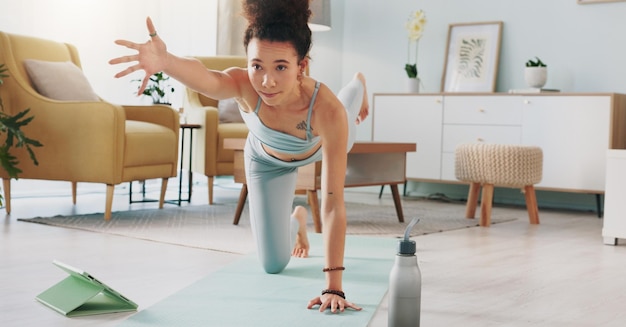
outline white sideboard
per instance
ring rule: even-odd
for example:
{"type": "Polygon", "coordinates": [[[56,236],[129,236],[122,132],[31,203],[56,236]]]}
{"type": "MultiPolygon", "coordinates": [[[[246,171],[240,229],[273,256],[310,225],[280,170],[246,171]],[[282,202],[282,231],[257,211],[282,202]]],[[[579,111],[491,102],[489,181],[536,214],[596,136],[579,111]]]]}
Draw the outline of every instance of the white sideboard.
{"type": "Polygon", "coordinates": [[[626,149],[626,95],[613,93],[585,94],[561,93],[539,94],[456,94],[452,93],[434,94],[377,94],[373,96],[372,141],[399,142],[415,142],[418,150],[407,158],[407,179],[412,180],[450,183],[457,182],[454,172],[454,150],[458,144],[473,142],[520,144],[541,146],[544,153],[543,178],[537,189],[598,194],[603,194],[605,189],[606,149],[626,149]]]}

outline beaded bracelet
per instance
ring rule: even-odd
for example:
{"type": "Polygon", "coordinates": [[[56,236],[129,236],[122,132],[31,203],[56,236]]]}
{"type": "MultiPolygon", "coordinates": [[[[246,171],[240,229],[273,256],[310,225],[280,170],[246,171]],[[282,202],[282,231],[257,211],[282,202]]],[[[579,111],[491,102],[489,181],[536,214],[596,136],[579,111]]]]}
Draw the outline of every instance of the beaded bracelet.
{"type": "Polygon", "coordinates": [[[345,270],[345,267],[341,266],[337,267],[333,267],[325,268],[324,267],[322,271],[324,272],[337,271],[341,271],[345,270]]]}
{"type": "Polygon", "coordinates": [[[343,291],[328,289],[326,289],[322,291],[321,295],[330,294],[336,295],[342,297],[344,300],[345,298],[345,294],[343,291]]]}

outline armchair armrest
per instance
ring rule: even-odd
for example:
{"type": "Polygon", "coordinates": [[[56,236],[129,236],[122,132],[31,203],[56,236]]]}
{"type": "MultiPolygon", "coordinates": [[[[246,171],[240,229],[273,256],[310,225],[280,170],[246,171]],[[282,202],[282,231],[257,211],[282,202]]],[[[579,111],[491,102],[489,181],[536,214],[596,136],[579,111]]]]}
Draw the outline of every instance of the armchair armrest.
{"type": "Polygon", "coordinates": [[[201,135],[203,135],[202,145],[204,143],[204,154],[206,158],[216,158],[218,145],[218,135],[219,113],[216,106],[206,106],[201,103],[198,93],[190,89],[186,89],[186,94],[184,104],[184,111],[190,123],[200,124],[202,126],[201,135]]]}
{"type": "Polygon", "coordinates": [[[42,97],[32,97],[30,105],[31,113],[34,118],[29,125],[24,128],[25,133],[30,137],[41,142],[44,146],[34,149],[40,165],[35,166],[28,158],[24,150],[16,151],[22,173],[19,177],[37,179],[62,180],[111,183],[115,184],[121,182],[120,178],[123,160],[124,138],[126,117],[123,108],[106,102],[71,102],[57,101],[42,97]]]}
{"type": "Polygon", "coordinates": [[[178,111],[170,106],[164,105],[134,106],[125,105],[123,107],[126,115],[126,119],[153,123],[164,126],[171,129],[177,133],[180,127],[180,120],[178,111]]]}

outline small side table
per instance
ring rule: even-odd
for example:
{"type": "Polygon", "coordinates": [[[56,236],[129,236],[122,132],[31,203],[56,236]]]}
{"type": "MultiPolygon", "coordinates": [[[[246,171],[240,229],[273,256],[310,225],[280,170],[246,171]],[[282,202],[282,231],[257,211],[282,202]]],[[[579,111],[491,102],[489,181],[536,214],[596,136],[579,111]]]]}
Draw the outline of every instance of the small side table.
{"type": "Polygon", "coordinates": [[[201,128],[202,125],[196,124],[180,123],[181,137],[180,162],[179,175],[178,200],[179,207],[182,201],[189,202],[191,198],[192,192],[192,187],[193,179],[192,170],[193,148],[193,130],[201,128]],[[185,138],[185,131],[189,129],[189,150],[188,177],[188,195],[186,199],[182,199],[182,186],[183,166],[185,138]]]}
{"type": "MultiPolygon", "coordinates": [[[[197,124],[193,124],[181,123],[180,126],[181,135],[180,156],[179,176],[178,192],[178,196],[177,200],[165,200],[166,203],[176,204],[180,206],[182,202],[190,202],[192,193],[192,189],[193,177],[192,172],[193,148],[193,130],[201,128],[201,125],[197,124]],[[187,130],[189,130],[189,153],[188,176],[187,174],[188,182],[187,198],[183,198],[182,195],[183,168],[185,151],[185,135],[187,130]]],[[[145,194],[145,182],[143,185],[142,190],[143,200],[133,200],[132,195],[132,180],[129,187],[129,203],[146,202],[155,202],[159,200],[146,199],[145,194]]]]}

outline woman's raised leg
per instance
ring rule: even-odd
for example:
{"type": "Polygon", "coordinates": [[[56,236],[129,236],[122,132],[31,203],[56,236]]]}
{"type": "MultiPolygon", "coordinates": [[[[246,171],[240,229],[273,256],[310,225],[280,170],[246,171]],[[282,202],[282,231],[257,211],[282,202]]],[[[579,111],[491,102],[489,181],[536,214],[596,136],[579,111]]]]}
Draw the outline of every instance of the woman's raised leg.
{"type": "Polygon", "coordinates": [[[348,118],[348,126],[349,130],[348,139],[348,145],[347,150],[349,151],[354,143],[356,138],[356,125],[366,118],[369,113],[369,107],[368,96],[366,90],[365,78],[361,73],[357,73],[349,83],[340,90],[337,96],[340,101],[344,106],[347,112],[348,118]]]}

